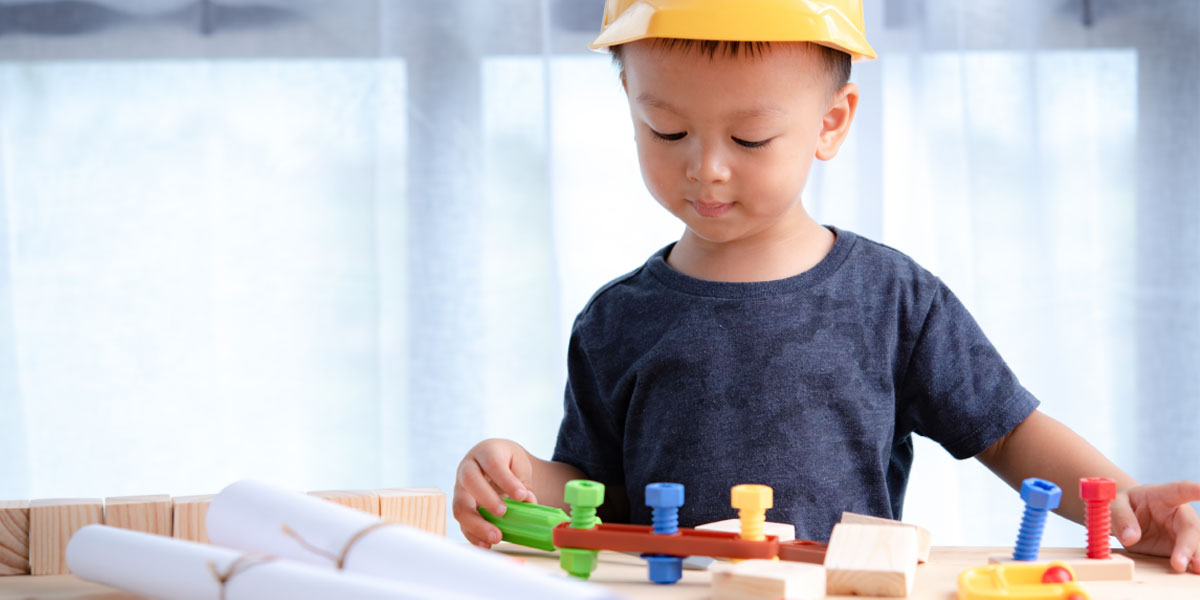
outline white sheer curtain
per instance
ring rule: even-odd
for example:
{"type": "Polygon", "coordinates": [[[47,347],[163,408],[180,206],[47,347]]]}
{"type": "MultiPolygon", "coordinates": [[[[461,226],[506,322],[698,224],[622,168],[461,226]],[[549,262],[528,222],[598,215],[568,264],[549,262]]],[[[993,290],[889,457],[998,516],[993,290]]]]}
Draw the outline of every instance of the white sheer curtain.
{"type": "MultiPolygon", "coordinates": [[[[0,355],[0,497],[207,493],[238,477],[257,477],[299,489],[437,485],[449,490],[459,456],[484,436],[509,436],[548,456],[560,415],[567,331],[574,316],[598,285],[632,268],[679,233],[680,227],[648,197],[640,180],[624,98],[607,57],[582,50],[600,20],[600,0],[408,1],[238,3],[96,0],[94,4],[45,1],[0,8],[0,355]]],[[[1200,478],[1196,439],[1200,310],[1198,184],[1200,7],[1188,0],[1105,2],[866,0],[868,36],[883,58],[854,68],[864,97],[851,139],[838,158],[815,171],[805,200],[816,217],[896,246],[944,278],[964,301],[1047,412],[1065,421],[1142,480],[1200,478]]],[[[920,439],[904,517],[934,529],[938,543],[1009,544],[1019,517],[1017,496],[975,462],[955,463],[940,448],[920,439]]],[[[1082,529],[1058,519],[1048,529],[1048,542],[1078,546],[1082,529]]]]}

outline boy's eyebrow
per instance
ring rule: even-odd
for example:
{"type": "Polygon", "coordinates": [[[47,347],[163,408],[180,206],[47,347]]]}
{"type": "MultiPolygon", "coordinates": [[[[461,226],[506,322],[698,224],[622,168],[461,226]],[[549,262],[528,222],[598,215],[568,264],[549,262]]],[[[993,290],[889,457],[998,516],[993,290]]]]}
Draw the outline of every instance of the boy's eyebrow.
{"type": "MultiPolygon", "coordinates": [[[[781,114],[786,112],[783,108],[777,105],[769,103],[759,105],[731,112],[730,116],[736,118],[746,118],[766,116],[774,114],[781,114]]],[[[682,111],[673,105],[646,92],[639,95],[636,99],[637,102],[648,106],[668,111],[683,117],[682,111]]]]}

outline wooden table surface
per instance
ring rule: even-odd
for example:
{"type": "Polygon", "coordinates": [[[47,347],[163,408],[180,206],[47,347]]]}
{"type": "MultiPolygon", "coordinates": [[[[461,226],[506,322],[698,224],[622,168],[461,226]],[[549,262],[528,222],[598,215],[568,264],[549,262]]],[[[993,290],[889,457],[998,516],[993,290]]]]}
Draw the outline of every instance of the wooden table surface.
{"type": "MultiPolygon", "coordinates": [[[[703,599],[708,597],[710,576],[707,571],[685,570],[683,579],[675,585],[657,585],[648,582],[646,564],[635,556],[602,551],[598,570],[592,576],[592,581],[612,588],[620,594],[631,599],[703,599]]],[[[1116,582],[1088,582],[1083,585],[1095,600],[1200,600],[1200,574],[1172,574],[1166,558],[1128,555],[1137,562],[1134,581],[1116,582]]],[[[1005,553],[1011,549],[968,547],[934,547],[930,563],[918,566],[913,600],[952,600],[956,598],[957,573],[967,568],[987,564],[987,556],[1005,553]]],[[[138,598],[102,585],[82,581],[72,576],[0,577],[0,599],[109,600],[134,600],[138,598]]],[[[557,554],[504,544],[499,547],[505,553],[521,557],[529,564],[557,570],[557,554]]],[[[1052,555],[1056,550],[1044,550],[1045,555],[1052,555]]],[[[829,598],[854,598],[838,596],[829,598]]]]}

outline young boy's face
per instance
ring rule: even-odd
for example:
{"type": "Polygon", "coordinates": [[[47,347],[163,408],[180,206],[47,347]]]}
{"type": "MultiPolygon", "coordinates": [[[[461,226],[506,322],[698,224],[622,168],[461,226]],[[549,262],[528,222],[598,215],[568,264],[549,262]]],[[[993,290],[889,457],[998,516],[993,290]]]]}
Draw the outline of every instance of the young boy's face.
{"type": "Polygon", "coordinates": [[[814,157],[832,158],[848,127],[858,95],[852,84],[836,91],[819,53],[806,44],[773,44],[760,54],[712,55],[690,48],[668,48],[646,39],[623,47],[623,78],[630,104],[640,164],[646,185],[658,202],[686,224],[691,233],[715,244],[787,234],[802,227],[807,217],[799,202],[814,157]],[[847,101],[847,89],[854,97],[847,101]]]}

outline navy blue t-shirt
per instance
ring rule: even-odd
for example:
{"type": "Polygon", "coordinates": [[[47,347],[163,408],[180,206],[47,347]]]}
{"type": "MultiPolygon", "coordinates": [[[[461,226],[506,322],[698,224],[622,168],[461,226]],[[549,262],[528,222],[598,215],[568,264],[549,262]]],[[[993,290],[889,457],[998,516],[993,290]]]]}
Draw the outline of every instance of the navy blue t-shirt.
{"type": "Polygon", "coordinates": [[[928,436],[960,459],[974,456],[1008,433],[1035,409],[1039,402],[1021,385],[961,303],[941,281],[899,251],[833,227],[837,238],[830,253],[808,272],[778,281],[739,283],[699,280],[675,271],[665,262],[673,244],[653,255],[643,266],[601,288],[577,317],[570,338],[565,410],[553,459],[574,465],[598,482],[626,486],[632,523],[650,523],[650,509],[644,505],[644,485],[659,481],[684,483],[686,502],[678,513],[681,527],[736,517],[730,505],[730,487],[755,482],[774,488],[774,507],[766,512],[768,521],[794,523],[799,539],[826,540],[843,510],[899,519],[913,455],[912,433],[928,436]]]}

